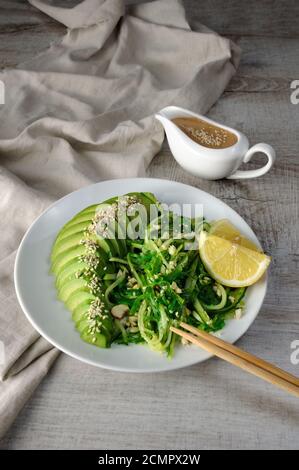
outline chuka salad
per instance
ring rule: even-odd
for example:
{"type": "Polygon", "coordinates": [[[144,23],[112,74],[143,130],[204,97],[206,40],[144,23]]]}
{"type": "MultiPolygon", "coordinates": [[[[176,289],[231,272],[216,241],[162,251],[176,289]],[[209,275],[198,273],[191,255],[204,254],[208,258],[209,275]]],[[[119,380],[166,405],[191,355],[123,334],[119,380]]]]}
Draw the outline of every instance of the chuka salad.
{"type": "Polygon", "coordinates": [[[171,357],[174,352],[175,345],[181,341],[178,336],[170,331],[170,326],[177,326],[183,321],[211,333],[222,329],[227,318],[241,315],[246,287],[229,287],[216,280],[209,273],[198,251],[198,241],[201,233],[209,234],[211,227],[204,219],[184,217],[165,210],[153,194],[144,192],[114,197],[102,203],[87,207],[66,223],[57,236],[51,255],[51,267],[56,279],[56,286],[59,298],[71,312],[74,323],[83,340],[101,348],[110,347],[112,343],[126,344],[143,342],[156,352],[164,352],[171,357]]]}

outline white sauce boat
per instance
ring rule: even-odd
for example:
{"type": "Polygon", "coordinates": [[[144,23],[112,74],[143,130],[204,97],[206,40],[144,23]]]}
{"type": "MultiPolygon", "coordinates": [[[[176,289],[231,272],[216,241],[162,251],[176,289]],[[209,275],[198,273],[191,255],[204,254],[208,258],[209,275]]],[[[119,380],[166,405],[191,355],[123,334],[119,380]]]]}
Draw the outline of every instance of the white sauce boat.
{"type": "Polygon", "coordinates": [[[177,161],[185,170],[194,175],[209,180],[215,180],[223,178],[238,179],[255,178],[263,175],[269,171],[275,160],[275,151],[270,145],[263,143],[259,143],[250,148],[247,137],[239,131],[218,123],[206,117],[176,106],[168,106],[157,113],[155,116],[162,124],[166,133],[168,141],[172,154],[177,161]],[[186,135],[172,120],[178,117],[186,117],[197,118],[219,128],[227,131],[236,135],[237,139],[236,143],[229,147],[225,148],[209,148],[201,145],[186,135]],[[269,161],[262,168],[245,171],[237,170],[243,162],[247,163],[256,152],[261,152],[267,155],[269,161]]]}

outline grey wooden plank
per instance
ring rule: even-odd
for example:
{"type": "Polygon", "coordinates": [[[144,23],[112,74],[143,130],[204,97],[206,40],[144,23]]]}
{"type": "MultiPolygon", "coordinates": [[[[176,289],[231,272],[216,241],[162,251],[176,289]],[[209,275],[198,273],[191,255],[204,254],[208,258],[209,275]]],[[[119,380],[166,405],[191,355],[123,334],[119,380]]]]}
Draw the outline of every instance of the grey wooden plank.
{"type": "Polygon", "coordinates": [[[188,16],[192,22],[198,21],[223,35],[231,34],[239,36],[242,35],[252,36],[283,37],[298,37],[299,33],[298,27],[299,21],[299,4],[297,0],[293,0],[286,2],[282,0],[273,0],[269,1],[265,0],[256,1],[236,0],[226,0],[225,2],[221,0],[200,1],[194,0],[185,0],[184,3],[186,7],[188,16]]]}
{"type": "MultiPolygon", "coordinates": [[[[63,355],[23,411],[2,444],[2,448],[48,448],[129,449],[140,448],[157,449],[256,448],[284,448],[289,449],[298,448],[298,424],[299,416],[296,398],[290,397],[259,380],[215,359],[203,364],[177,371],[155,375],[122,374],[89,367],[63,355]]],[[[239,345],[250,348],[250,342],[254,341],[255,347],[251,346],[252,351],[271,357],[277,341],[286,342],[285,334],[281,332],[276,336],[255,332],[241,341],[239,345]]],[[[280,355],[280,362],[287,366],[287,361],[282,361],[280,355]]]]}
{"type": "MultiPolygon", "coordinates": [[[[282,0],[256,0],[248,2],[247,0],[212,0],[208,1],[192,0],[182,0],[186,9],[188,19],[194,23],[199,22],[211,28],[224,35],[230,34],[239,36],[242,35],[252,36],[295,37],[299,36],[298,28],[299,18],[299,4],[297,0],[288,0],[287,4],[282,0]]],[[[53,22],[49,19],[46,19],[44,15],[28,5],[27,0],[1,0],[0,9],[0,25],[6,23],[20,24],[21,25],[34,21],[53,22]]],[[[80,2],[78,0],[55,0],[55,3],[64,6],[70,6],[80,2]]],[[[126,4],[135,3],[142,3],[142,0],[126,0],[126,4]]]]}
{"type": "Polygon", "coordinates": [[[23,0],[11,0],[13,1],[2,0],[0,4],[0,68],[11,67],[30,59],[40,52],[48,48],[51,43],[60,39],[65,33],[65,27],[33,7],[23,0]]]}

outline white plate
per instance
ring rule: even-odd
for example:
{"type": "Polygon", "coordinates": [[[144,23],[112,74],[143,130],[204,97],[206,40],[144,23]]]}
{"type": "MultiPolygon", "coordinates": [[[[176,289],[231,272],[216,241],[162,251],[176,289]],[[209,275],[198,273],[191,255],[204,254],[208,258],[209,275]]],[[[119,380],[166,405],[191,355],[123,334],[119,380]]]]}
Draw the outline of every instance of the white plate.
{"type": "MultiPolygon", "coordinates": [[[[56,202],[37,219],[26,233],[21,243],[17,254],[15,266],[15,286],[18,299],[25,314],[37,331],[55,346],[64,352],[84,362],[109,369],[131,372],[145,372],[164,371],[188,366],[205,360],[212,355],[194,346],[178,347],[172,360],[151,350],[144,345],[114,345],[109,349],[101,349],[82,341],[73,324],[70,313],[56,297],[56,293],[53,276],[49,274],[51,247],[60,228],[79,211],[92,204],[100,202],[112,196],[134,191],[149,191],[154,193],[159,200],[168,204],[175,203],[202,203],[207,220],[227,218],[246,236],[257,244],[256,236],[248,225],[235,211],[213,196],[196,188],[172,181],[146,178],[135,178],[106,181],[86,187],[72,193],[56,202]]],[[[221,338],[233,343],[244,334],[254,320],[262,304],[266,291],[267,282],[265,277],[256,284],[248,289],[246,296],[246,305],[243,317],[239,320],[229,320],[222,331],[221,338]]]]}

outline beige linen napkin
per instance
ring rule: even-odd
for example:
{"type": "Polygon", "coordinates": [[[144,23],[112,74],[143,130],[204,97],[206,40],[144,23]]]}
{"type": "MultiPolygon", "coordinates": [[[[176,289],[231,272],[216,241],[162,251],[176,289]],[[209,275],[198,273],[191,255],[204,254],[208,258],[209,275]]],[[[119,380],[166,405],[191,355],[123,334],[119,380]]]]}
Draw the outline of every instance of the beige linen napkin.
{"type": "Polygon", "coordinates": [[[3,435],[59,353],[35,332],[22,313],[15,296],[13,282],[14,255],[24,233],[30,224],[52,201],[82,186],[108,178],[144,175],[151,160],[160,148],[163,140],[163,128],[153,117],[154,113],[166,105],[177,104],[205,114],[221,94],[234,72],[239,59],[239,51],[230,41],[220,37],[203,27],[193,32],[186,20],[184,10],[179,0],[162,0],[130,7],[126,11],[122,0],[86,0],[72,8],[62,8],[37,0],[30,0],[31,4],[65,25],[68,29],[61,42],[17,69],[4,71],[0,76],[5,85],[5,104],[0,106],[0,294],[0,406],[0,435],[3,435]]]}

